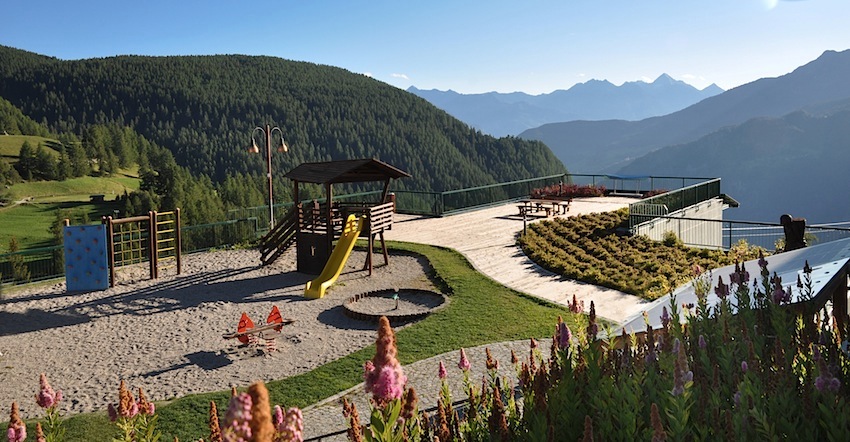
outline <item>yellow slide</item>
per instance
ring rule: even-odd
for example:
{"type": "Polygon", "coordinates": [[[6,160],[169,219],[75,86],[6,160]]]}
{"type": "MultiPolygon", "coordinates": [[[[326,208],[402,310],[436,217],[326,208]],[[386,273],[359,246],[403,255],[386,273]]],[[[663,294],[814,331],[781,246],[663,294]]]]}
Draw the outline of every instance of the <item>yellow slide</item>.
{"type": "Polygon", "coordinates": [[[316,299],[323,297],[327,288],[333,284],[339,276],[348,258],[363,227],[364,222],[366,218],[362,216],[358,218],[354,215],[349,215],[346,221],[342,235],[337,243],[322,272],[317,278],[311,281],[307,282],[304,295],[309,298],[316,299]]]}

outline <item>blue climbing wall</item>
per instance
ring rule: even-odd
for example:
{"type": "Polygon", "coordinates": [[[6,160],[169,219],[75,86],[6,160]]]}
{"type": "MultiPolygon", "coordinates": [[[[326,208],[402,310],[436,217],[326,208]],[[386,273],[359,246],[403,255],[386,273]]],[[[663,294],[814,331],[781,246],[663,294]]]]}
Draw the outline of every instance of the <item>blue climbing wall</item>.
{"type": "Polygon", "coordinates": [[[64,250],[66,285],[67,292],[103,290],[109,288],[109,272],[107,258],[106,225],[82,225],[80,226],[65,226],[64,231],[64,250]]]}

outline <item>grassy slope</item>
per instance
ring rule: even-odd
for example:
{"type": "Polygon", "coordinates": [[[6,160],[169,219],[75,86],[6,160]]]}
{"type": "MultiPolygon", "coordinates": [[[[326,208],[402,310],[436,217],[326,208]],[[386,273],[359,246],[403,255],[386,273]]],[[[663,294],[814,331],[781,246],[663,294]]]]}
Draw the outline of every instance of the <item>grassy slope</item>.
{"type": "MultiPolygon", "coordinates": [[[[415,325],[398,331],[397,336],[400,361],[406,364],[442,353],[493,342],[551,335],[557,317],[561,315],[575,328],[574,317],[563,308],[533,299],[507,288],[476,272],[466,260],[455,251],[428,246],[404,243],[392,243],[392,248],[423,254],[433,266],[436,276],[442,283],[451,300],[447,307],[415,325]]],[[[374,355],[374,345],[301,375],[268,383],[272,404],[303,407],[351,387],[362,381],[362,364],[374,355]]],[[[216,402],[219,413],[223,415],[230,395],[229,390],[189,396],[158,406],[159,426],[163,431],[163,440],[196,440],[200,437],[208,437],[207,416],[211,399],[216,402]]],[[[109,422],[104,412],[73,416],[67,420],[67,441],[107,441],[118,431],[109,422]]],[[[28,397],[26,391],[22,391],[22,397],[28,397]]],[[[37,383],[31,389],[37,389],[37,383]]]]}
{"type": "MultiPolygon", "coordinates": [[[[38,136],[16,135],[4,135],[0,134],[0,156],[11,163],[17,162],[21,146],[25,140],[28,140],[35,149],[39,144],[49,142],[55,142],[55,140],[38,136]]],[[[59,153],[51,149],[46,150],[58,158],[59,153]]]]}
{"type": "Polygon", "coordinates": [[[111,214],[114,207],[113,199],[127,191],[138,189],[140,180],[132,176],[122,174],[111,177],[83,177],[60,181],[40,181],[15,184],[8,190],[12,201],[29,200],[24,204],[0,208],[0,248],[0,253],[8,250],[9,239],[15,237],[22,248],[48,246],[52,238],[48,230],[56,217],[56,211],[60,209],[73,209],[86,212],[91,219],[97,219],[102,215],[111,214]],[[90,203],[91,194],[105,194],[107,202],[98,204],[90,203]]]}

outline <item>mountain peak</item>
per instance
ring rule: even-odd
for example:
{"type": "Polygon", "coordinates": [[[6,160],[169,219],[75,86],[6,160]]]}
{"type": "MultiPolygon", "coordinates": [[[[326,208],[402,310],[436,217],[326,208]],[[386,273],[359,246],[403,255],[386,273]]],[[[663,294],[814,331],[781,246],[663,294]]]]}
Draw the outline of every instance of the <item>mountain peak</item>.
{"type": "Polygon", "coordinates": [[[666,73],[662,73],[661,75],[654,80],[652,84],[670,84],[678,82],[666,73]]]}

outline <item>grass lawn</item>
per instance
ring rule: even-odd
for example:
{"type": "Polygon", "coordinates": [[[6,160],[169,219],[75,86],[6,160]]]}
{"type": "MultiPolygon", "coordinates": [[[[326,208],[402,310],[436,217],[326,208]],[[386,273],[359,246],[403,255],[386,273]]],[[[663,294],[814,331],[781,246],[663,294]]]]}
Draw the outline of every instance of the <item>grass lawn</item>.
{"type": "MultiPolygon", "coordinates": [[[[495,342],[551,335],[555,323],[560,314],[572,327],[576,318],[564,308],[526,296],[506,287],[475,271],[462,255],[452,250],[416,244],[391,242],[392,248],[421,254],[428,259],[435,271],[435,277],[452,299],[448,306],[416,324],[397,332],[399,360],[405,364],[454,350],[495,342]]],[[[273,404],[304,407],[362,382],[362,364],[374,355],[374,345],[365,349],[322,366],[310,372],[267,384],[273,404]]],[[[158,426],[163,432],[162,440],[169,441],[176,437],[185,441],[208,437],[207,418],[210,400],[215,401],[222,416],[225,411],[230,394],[228,390],[184,397],[167,404],[157,404],[158,426]]],[[[110,424],[104,412],[74,415],[67,420],[66,441],[107,441],[117,434],[117,428],[110,424]]],[[[38,389],[37,385],[22,387],[22,398],[32,396],[25,391],[38,389]]],[[[0,430],[5,430],[5,425],[0,425],[0,430]]]]}

